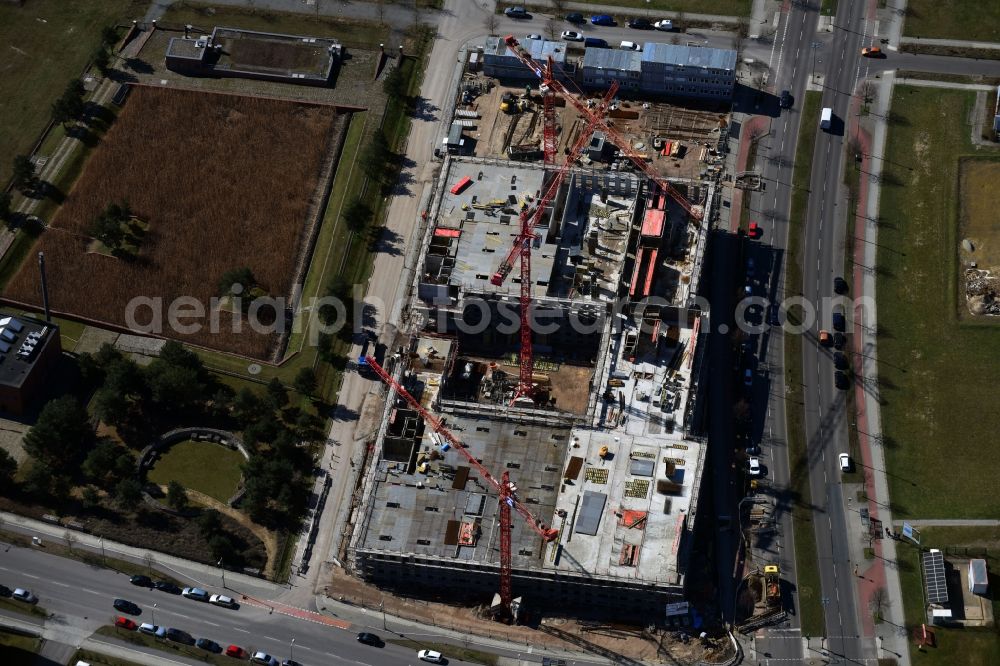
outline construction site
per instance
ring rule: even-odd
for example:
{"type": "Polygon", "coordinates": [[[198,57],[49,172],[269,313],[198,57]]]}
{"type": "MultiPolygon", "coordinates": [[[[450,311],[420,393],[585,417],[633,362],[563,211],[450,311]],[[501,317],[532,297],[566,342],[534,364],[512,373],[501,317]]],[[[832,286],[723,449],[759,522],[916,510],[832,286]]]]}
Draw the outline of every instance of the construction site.
{"type": "MultiPolygon", "coordinates": [[[[484,606],[497,618],[515,622],[534,615],[597,616],[646,625],[688,626],[694,616],[683,599],[706,454],[702,381],[708,314],[696,307],[704,254],[716,199],[717,178],[697,169],[693,177],[665,176],[643,150],[619,134],[617,84],[598,98],[568,92],[549,69],[542,77],[543,98],[521,104],[538,106],[540,159],[536,162],[476,156],[489,141],[476,140],[472,156],[448,150],[427,214],[425,235],[410,288],[408,333],[399,335],[384,366],[369,356],[365,362],[387,388],[385,412],[359,493],[347,555],[351,571],[362,580],[399,593],[484,606]],[[614,145],[615,162],[585,161],[596,134],[614,145]],[[569,108],[579,118],[560,121],[569,108]]],[[[486,86],[497,102],[519,104],[495,86],[486,86]]],[[[634,120],[657,123],[651,107],[634,120]]]]}

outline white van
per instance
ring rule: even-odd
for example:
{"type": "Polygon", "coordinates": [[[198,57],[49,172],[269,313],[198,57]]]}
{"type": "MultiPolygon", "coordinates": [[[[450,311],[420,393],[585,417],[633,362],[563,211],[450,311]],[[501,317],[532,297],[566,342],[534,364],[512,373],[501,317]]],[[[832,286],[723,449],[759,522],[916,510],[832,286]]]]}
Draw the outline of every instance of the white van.
{"type": "Polygon", "coordinates": [[[631,41],[622,41],[619,47],[621,50],[636,51],[641,51],[642,49],[641,45],[635,42],[631,41]]]}
{"type": "Polygon", "coordinates": [[[832,108],[828,107],[824,107],[822,110],[820,124],[820,128],[824,130],[828,130],[831,128],[832,120],[832,108]]]}

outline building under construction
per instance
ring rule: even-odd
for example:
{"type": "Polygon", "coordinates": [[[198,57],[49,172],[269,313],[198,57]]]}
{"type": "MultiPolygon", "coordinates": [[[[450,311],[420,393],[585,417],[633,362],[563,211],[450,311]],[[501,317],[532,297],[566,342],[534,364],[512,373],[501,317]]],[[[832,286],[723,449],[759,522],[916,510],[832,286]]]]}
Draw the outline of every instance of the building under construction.
{"type": "Polygon", "coordinates": [[[704,211],[702,218],[692,216],[652,182],[630,172],[572,169],[544,209],[531,239],[532,393],[518,398],[520,283],[516,270],[499,286],[495,275],[519,234],[518,215],[545,192],[553,167],[490,159],[446,157],[432,204],[409,303],[414,332],[401,340],[387,370],[419,404],[415,409],[390,388],[372,465],[366,469],[350,542],[350,563],[357,575],[380,586],[414,594],[488,604],[500,585],[500,498],[463,456],[467,453],[496,477],[508,472],[518,502],[558,535],[549,541],[520,516],[513,516],[510,547],[512,592],[529,609],[585,615],[588,609],[645,622],[664,617],[666,603],[682,599],[705,458],[700,382],[707,316],[695,306],[714,192],[712,182],[678,182],[673,185],[704,211]],[[465,446],[462,456],[445,442],[416,409],[430,411],[465,446]]]}

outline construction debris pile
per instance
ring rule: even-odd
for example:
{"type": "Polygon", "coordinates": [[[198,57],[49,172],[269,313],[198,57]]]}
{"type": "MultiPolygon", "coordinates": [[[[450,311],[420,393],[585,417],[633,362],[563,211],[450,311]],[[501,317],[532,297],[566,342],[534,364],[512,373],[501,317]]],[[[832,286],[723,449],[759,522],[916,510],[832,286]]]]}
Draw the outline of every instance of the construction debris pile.
{"type": "Polygon", "coordinates": [[[989,270],[974,267],[966,269],[965,275],[967,304],[970,312],[974,315],[990,315],[995,316],[1000,315],[1000,278],[991,274],[989,270]]]}

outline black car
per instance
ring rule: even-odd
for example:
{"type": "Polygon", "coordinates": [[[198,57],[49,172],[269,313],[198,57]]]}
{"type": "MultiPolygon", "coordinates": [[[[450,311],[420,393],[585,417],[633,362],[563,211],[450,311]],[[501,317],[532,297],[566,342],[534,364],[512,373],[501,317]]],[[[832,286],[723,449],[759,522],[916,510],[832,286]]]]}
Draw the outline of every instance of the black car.
{"type": "Polygon", "coordinates": [[[195,641],[195,646],[206,651],[218,654],[222,652],[222,646],[212,640],[204,638],[200,638],[195,641]]]}
{"type": "Polygon", "coordinates": [[[745,453],[750,456],[759,456],[761,453],[761,447],[758,445],[752,445],[745,448],[745,453]]]}
{"type": "Polygon", "coordinates": [[[124,613],[132,615],[140,615],[142,611],[138,605],[130,601],[123,599],[115,599],[112,606],[117,610],[124,613]]]}
{"type": "Polygon", "coordinates": [[[780,95],[779,102],[779,107],[786,109],[793,107],[794,99],[789,90],[783,90],[780,95]]]}
{"type": "Polygon", "coordinates": [[[576,24],[581,24],[586,23],[586,19],[582,13],[571,13],[565,16],[565,21],[576,24]]]}
{"type": "Polygon", "coordinates": [[[627,20],[628,27],[635,29],[639,29],[648,30],[653,28],[652,23],[648,19],[644,18],[635,18],[627,20]]]}
{"type": "Polygon", "coordinates": [[[299,662],[295,660],[290,659],[286,659],[281,662],[281,666],[301,666],[303,665],[299,662]]]}
{"type": "Polygon", "coordinates": [[[842,350],[846,344],[846,338],[845,334],[840,332],[836,332],[833,337],[833,344],[836,350],[842,350]]]}
{"type": "Polygon", "coordinates": [[[379,646],[383,643],[377,635],[367,632],[362,632],[357,635],[357,641],[369,645],[375,646],[379,646]]]}
{"type": "Polygon", "coordinates": [[[172,594],[180,594],[182,590],[178,586],[168,581],[156,581],[154,585],[155,589],[166,592],[172,594]]]}
{"type": "Polygon", "coordinates": [[[849,288],[848,284],[844,278],[839,276],[834,278],[834,289],[835,293],[840,294],[845,294],[848,292],[849,288]]]}
{"type": "Polygon", "coordinates": [[[168,628],[166,632],[166,637],[171,641],[188,645],[195,644],[195,640],[191,635],[184,631],[173,628],[168,628]]]}
{"type": "Polygon", "coordinates": [[[148,587],[153,587],[153,582],[148,576],[142,575],[133,575],[130,579],[130,583],[137,586],[148,587]]]}
{"type": "Polygon", "coordinates": [[[842,352],[834,352],[833,359],[834,365],[837,370],[847,370],[849,366],[847,358],[842,352]]]}
{"type": "Polygon", "coordinates": [[[0,585],[0,597],[9,597],[13,594],[13,590],[3,585],[0,585]]]}
{"type": "Polygon", "coordinates": [[[845,390],[849,389],[850,385],[850,381],[847,375],[844,372],[838,371],[835,374],[835,384],[836,388],[841,390],[845,390]]]}
{"type": "Polygon", "coordinates": [[[504,10],[505,15],[510,18],[531,18],[527,11],[523,6],[515,6],[513,7],[509,7],[504,10]]]}

